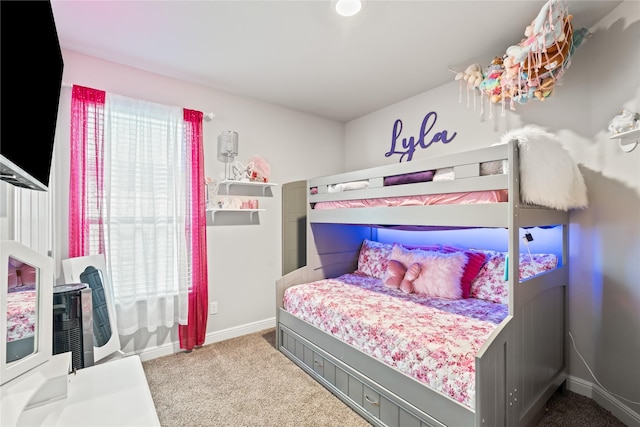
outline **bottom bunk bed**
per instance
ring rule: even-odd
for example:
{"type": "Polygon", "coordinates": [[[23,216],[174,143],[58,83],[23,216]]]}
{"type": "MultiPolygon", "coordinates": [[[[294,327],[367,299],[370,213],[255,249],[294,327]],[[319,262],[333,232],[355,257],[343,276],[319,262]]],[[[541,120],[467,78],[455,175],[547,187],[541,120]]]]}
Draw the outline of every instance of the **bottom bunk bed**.
{"type": "MultiPolygon", "coordinates": [[[[534,376],[539,385],[528,384],[529,390],[521,391],[519,387],[507,388],[508,360],[516,350],[508,337],[516,332],[513,317],[509,315],[507,284],[505,280],[506,253],[490,251],[472,251],[485,259],[475,271],[468,298],[451,299],[405,292],[389,284],[388,263],[393,245],[365,240],[359,253],[357,270],[334,278],[308,281],[309,271],[304,266],[279,280],[278,345],[280,350],[372,424],[384,426],[428,426],[517,425],[507,423],[509,407],[526,398],[535,402],[524,418],[534,420],[540,407],[564,379],[563,332],[564,267],[558,267],[556,254],[523,254],[519,264],[520,280],[527,282],[527,286],[547,289],[527,305],[529,311],[546,314],[535,321],[537,330],[529,331],[522,344],[532,352],[524,356],[532,369],[518,368],[517,376],[534,376]]],[[[443,261],[452,266],[455,252],[448,251],[447,255],[437,256],[440,264],[431,263],[430,267],[443,269],[443,261]]],[[[443,252],[411,248],[405,254],[434,254],[443,252]]],[[[456,269],[461,278],[465,273],[456,269]]]]}

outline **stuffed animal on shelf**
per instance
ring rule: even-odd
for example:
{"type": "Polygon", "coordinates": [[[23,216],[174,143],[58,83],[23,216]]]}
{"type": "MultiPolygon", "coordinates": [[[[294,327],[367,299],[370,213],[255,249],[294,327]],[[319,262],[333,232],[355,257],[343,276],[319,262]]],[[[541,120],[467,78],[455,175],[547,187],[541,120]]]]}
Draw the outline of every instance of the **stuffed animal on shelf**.
{"type": "Polygon", "coordinates": [[[640,128],[640,115],[631,111],[631,110],[625,108],[617,115],[612,119],[608,128],[613,134],[617,134],[640,128]]]}
{"type": "Polygon", "coordinates": [[[266,183],[269,181],[269,177],[271,173],[271,169],[269,163],[265,159],[260,156],[256,155],[251,158],[249,163],[252,165],[251,170],[249,174],[249,180],[255,182],[262,182],[266,183]]]}

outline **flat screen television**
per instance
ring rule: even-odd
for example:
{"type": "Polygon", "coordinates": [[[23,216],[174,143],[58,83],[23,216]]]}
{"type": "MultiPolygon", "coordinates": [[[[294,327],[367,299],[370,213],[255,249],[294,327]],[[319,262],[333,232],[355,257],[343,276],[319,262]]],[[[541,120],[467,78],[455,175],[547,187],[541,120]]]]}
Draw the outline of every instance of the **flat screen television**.
{"type": "Polygon", "coordinates": [[[63,72],[63,60],[52,9],[50,1],[0,1],[0,179],[20,187],[44,191],[48,189],[51,164],[63,72]]]}

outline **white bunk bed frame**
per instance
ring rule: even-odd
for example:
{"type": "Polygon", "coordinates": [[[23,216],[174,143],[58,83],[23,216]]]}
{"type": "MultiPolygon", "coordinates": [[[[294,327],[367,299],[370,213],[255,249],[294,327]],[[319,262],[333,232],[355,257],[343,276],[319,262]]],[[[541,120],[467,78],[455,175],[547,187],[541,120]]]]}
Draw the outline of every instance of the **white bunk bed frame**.
{"type": "Polygon", "coordinates": [[[543,414],[546,402],[559,387],[565,388],[567,357],[566,299],[568,280],[568,212],[524,204],[520,201],[518,147],[516,141],[505,144],[459,153],[308,180],[308,188],[318,187],[318,194],[307,195],[307,265],[284,276],[277,281],[277,348],[374,426],[507,426],[534,425],[543,414]],[[358,251],[363,238],[375,239],[376,228],[372,224],[380,226],[404,225],[442,228],[489,227],[508,228],[508,260],[519,260],[519,227],[559,225],[563,227],[562,266],[519,283],[519,262],[510,262],[508,266],[509,288],[509,314],[498,326],[476,356],[475,411],[407,376],[292,315],[283,309],[283,293],[290,286],[336,276],[356,271],[358,251]],[[318,201],[497,189],[508,189],[509,202],[478,204],[313,210],[310,205],[318,201]],[[455,180],[382,187],[382,177],[415,171],[432,170],[454,166],[455,180]],[[480,162],[508,160],[508,175],[480,176],[480,162]],[[327,185],[369,179],[370,188],[336,193],[323,192],[327,185]]]}

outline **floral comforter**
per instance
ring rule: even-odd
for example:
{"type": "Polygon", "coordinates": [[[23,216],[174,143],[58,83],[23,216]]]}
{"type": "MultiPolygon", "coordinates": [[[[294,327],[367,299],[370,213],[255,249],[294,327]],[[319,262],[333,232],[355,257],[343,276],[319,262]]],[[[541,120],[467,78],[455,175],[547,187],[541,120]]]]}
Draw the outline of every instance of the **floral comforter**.
{"type": "Polygon", "coordinates": [[[472,409],[475,407],[475,355],[491,333],[508,314],[508,306],[477,299],[466,299],[454,300],[424,297],[414,294],[405,294],[398,290],[385,287],[382,280],[355,272],[335,278],[294,286],[287,289],[284,296],[284,308],[293,315],[304,320],[373,357],[422,382],[433,389],[472,409]]]}
{"type": "Polygon", "coordinates": [[[14,289],[7,293],[7,342],[9,342],[32,336],[34,334],[36,321],[36,292],[35,287],[29,288],[25,287],[18,290],[14,289]]]}

